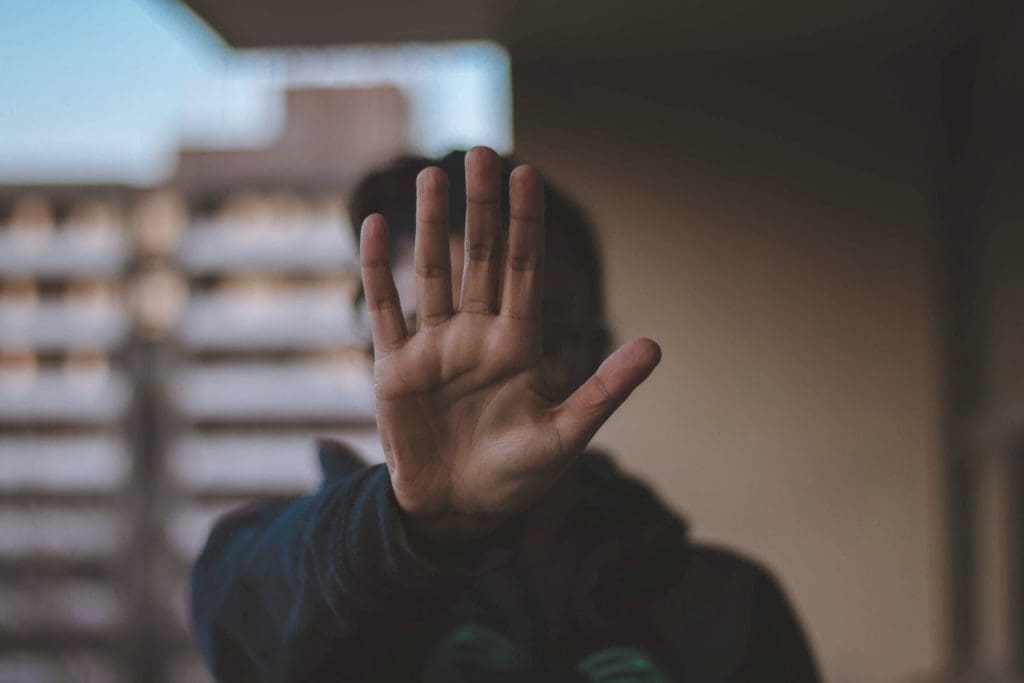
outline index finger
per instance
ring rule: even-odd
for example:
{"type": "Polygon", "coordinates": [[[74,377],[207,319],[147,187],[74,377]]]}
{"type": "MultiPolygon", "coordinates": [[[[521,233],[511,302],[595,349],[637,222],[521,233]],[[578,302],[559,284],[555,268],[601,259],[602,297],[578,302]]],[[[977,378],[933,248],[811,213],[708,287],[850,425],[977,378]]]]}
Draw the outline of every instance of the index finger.
{"type": "Polygon", "coordinates": [[[375,349],[378,354],[383,354],[398,346],[407,337],[407,331],[398,294],[390,267],[387,227],[385,219],[380,214],[372,214],[365,219],[360,232],[360,255],[361,273],[368,309],[370,315],[375,349]]]}

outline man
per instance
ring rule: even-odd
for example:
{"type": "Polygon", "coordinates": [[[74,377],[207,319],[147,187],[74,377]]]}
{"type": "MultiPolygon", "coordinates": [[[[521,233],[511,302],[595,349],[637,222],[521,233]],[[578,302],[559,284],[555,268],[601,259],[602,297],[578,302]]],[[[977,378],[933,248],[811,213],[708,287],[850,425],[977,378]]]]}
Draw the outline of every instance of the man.
{"type": "Polygon", "coordinates": [[[373,331],[377,420],[387,465],[361,467],[337,447],[322,450],[326,482],[314,496],[242,511],[217,525],[193,571],[193,613],[198,640],[214,673],[223,681],[783,681],[799,683],[818,679],[798,624],[771,577],[758,567],[723,551],[687,543],[684,526],[641,484],[619,473],[607,457],[583,451],[596,431],[658,364],[661,350],[650,339],[633,340],[607,357],[597,251],[583,214],[552,190],[545,191],[536,170],[523,165],[510,172],[490,149],[477,148],[440,161],[445,170],[411,159],[370,177],[355,194],[353,210],[365,218],[360,233],[362,279],[373,331]],[[415,289],[416,320],[406,321],[395,276],[415,289]],[[463,236],[451,236],[449,190],[465,208],[463,236]]]}

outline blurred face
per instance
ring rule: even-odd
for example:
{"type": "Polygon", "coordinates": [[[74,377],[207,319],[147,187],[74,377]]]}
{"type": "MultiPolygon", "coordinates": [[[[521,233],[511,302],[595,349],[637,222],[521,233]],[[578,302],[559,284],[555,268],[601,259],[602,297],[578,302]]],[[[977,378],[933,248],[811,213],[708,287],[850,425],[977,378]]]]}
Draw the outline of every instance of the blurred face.
{"type": "MultiPolygon", "coordinates": [[[[581,274],[574,268],[563,247],[549,243],[546,256],[543,326],[544,366],[552,390],[563,398],[586,380],[606,353],[602,321],[596,319],[592,297],[581,274]]],[[[395,281],[410,330],[415,329],[415,307],[416,303],[415,270],[412,243],[398,247],[392,266],[395,281]]],[[[464,260],[463,236],[454,234],[450,238],[452,272],[453,305],[457,310],[461,289],[464,260]]]]}

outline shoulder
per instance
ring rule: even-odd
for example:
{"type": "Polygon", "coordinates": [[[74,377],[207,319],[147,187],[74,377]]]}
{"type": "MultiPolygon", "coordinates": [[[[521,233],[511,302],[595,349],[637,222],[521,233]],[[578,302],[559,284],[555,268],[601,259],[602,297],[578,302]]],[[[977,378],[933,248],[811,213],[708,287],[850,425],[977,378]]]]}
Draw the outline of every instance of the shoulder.
{"type": "Polygon", "coordinates": [[[659,606],[659,618],[666,624],[672,624],[684,657],[701,674],[694,680],[734,680],[797,683],[812,683],[820,680],[810,647],[795,611],[775,577],[760,563],[728,549],[699,543],[691,544],[677,582],[659,606]]]}
{"type": "MultiPolygon", "coordinates": [[[[588,451],[579,460],[577,469],[584,501],[590,512],[599,514],[603,510],[636,521],[636,514],[674,522],[685,539],[686,523],[661,500],[652,488],[640,479],[622,471],[611,457],[596,451],[588,451]]],[[[718,584],[734,589],[745,586],[752,590],[762,590],[778,585],[770,572],[756,560],[737,551],[718,545],[695,542],[686,539],[686,560],[682,569],[682,579],[711,586],[718,584]]]]}
{"type": "Polygon", "coordinates": [[[577,469],[587,522],[595,535],[616,540],[606,542],[601,571],[602,584],[627,602],[634,597],[653,598],[651,617],[675,647],[693,680],[784,681],[788,683],[810,683],[818,680],[812,656],[796,615],[777,580],[763,564],[739,552],[716,545],[695,542],[687,537],[685,525],[644,482],[620,471],[608,456],[589,452],[580,458],[577,469]]]}
{"type": "Polygon", "coordinates": [[[580,474],[588,513],[603,521],[602,526],[607,531],[608,525],[629,524],[631,532],[629,536],[637,540],[635,551],[642,557],[666,557],[665,550],[679,543],[682,552],[673,563],[674,584],[673,601],[693,614],[699,614],[706,610],[714,610],[722,615],[731,613],[733,624],[748,621],[766,612],[775,613],[785,606],[786,600],[772,572],[759,561],[734,550],[717,545],[695,542],[688,537],[686,523],[659,498],[648,485],[639,479],[624,472],[608,457],[599,453],[588,453],[580,459],[580,474]],[[657,553],[647,552],[648,548],[655,548],[657,553]]]}
{"type": "MultiPolygon", "coordinates": [[[[694,543],[671,600],[665,606],[673,612],[672,619],[680,619],[685,653],[708,668],[708,672],[729,671],[728,680],[767,681],[793,683],[812,683],[820,680],[812,652],[797,615],[776,578],[760,563],[723,548],[694,543]]],[[[719,680],[710,674],[701,680],[719,680]]]]}
{"type": "Polygon", "coordinates": [[[757,560],[732,549],[713,544],[694,542],[689,547],[688,571],[697,580],[709,579],[713,577],[725,582],[737,582],[763,585],[774,584],[775,580],[769,570],[757,560]]]}
{"type": "Polygon", "coordinates": [[[777,607],[785,603],[779,583],[770,571],[761,563],[736,551],[719,546],[700,543],[690,543],[679,576],[679,596],[690,609],[697,611],[704,607],[718,611],[732,614],[737,622],[747,622],[767,608],[777,607]]]}

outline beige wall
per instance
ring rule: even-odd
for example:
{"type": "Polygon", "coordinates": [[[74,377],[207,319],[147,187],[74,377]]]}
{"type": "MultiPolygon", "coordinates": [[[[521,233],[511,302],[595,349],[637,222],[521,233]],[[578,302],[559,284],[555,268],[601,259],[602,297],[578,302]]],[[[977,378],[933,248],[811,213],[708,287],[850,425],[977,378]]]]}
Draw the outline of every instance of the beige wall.
{"type": "MultiPolygon", "coordinates": [[[[748,123],[757,113],[741,112],[744,125],[699,112],[701,84],[685,97],[663,96],[584,67],[562,71],[526,65],[515,72],[516,149],[588,206],[599,225],[605,251],[612,323],[621,341],[642,334],[656,339],[665,351],[662,366],[596,437],[627,469],[641,475],[691,521],[694,537],[752,554],[773,569],[796,605],[830,682],[917,680],[941,668],[944,629],[942,525],[938,452],[938,381],[930,280],[930,206],[906,171],[920,161],[922,141],[913,137],[915,123],[904,110],[887,101],[862,115],[879,120],[865,136],[882,157],[903,157],[895,175],[865,163],[856,136],[847,136],[828,156],[849,152],[850,162],[829,160],[812,141],[800,144],[748,123]]],[[[741,103],[745,98],[731,95],[717,102],[741,103]]]]}

